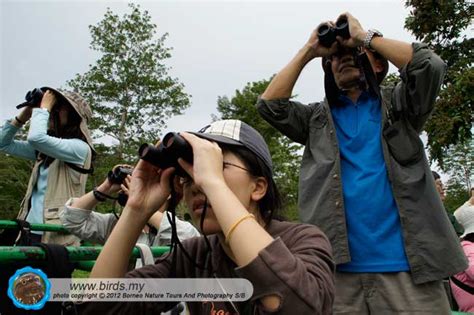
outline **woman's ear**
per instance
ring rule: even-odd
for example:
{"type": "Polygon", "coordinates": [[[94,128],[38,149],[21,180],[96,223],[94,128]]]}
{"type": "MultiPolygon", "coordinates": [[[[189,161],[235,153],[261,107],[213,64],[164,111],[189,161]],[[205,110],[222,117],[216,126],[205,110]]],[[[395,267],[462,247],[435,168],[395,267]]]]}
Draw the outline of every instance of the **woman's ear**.
{"type": "Polygon", "coordinates": [[[253,190],[251,194],[251,199],[256,202],[257,202],[262,199],[265,195],[267,191],[268,187],[268,182],[266,178],[264,177],[257,177],[255,180],[255,184],[253,190]]]}

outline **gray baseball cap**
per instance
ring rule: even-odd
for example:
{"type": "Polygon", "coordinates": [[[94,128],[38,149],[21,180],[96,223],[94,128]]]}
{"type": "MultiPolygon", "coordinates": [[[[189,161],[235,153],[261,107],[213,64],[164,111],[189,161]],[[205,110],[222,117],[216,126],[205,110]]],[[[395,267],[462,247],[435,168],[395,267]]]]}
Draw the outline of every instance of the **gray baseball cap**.
{"type": "Polygon", "coordinates": [[[273,168],[271,155],[264,139],[259,132],[249,125],[242,121],[229,119],[230,120],[222,120],[214,122],[204,127],[197,132],[189,132],[199,137],[218,143],[245,147],[253,153],[260,159],[261,159],[271,172],[273,168]]]}

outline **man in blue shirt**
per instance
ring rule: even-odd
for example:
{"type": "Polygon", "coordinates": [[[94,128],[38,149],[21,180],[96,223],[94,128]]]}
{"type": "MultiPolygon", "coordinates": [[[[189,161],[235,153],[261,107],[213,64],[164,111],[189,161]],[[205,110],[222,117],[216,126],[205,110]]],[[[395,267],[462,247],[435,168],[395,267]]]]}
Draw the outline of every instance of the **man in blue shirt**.
{"type": "MultiPolygon", "coordinates": [[[[329,236],[337,264],[334,314],[398,314],[403,313],[450,314],[449,305],[441,280],[466,268],[466,261],[437,194],[423,147],[418,135],[431,112],[444,76],[445,64],[424,45],[407,43],[385,38],[376,30],[365,31],[352,15],[345,13],[339,17],[347,20],[350,35],[347,39],[339,36],[329,48],[322,45],[315,30],[308,41],[287,66],[276,75],[257,103],[257,107],[262,117],[291,139],[305,145],[299,177],[299,198],[300,218],[304,222],[318,225],[329,236]],[[306,105],[289,100],[295,83],[306,64],[321,56],[325,75],[326,98],[323,102],[306,105]],[[402,81],[395,87],[384,88],[379,86],[388,70],[388,60],[400,70],[402,81]]],[[[332,28],[336,23],[326,22],[332,28]]]]}

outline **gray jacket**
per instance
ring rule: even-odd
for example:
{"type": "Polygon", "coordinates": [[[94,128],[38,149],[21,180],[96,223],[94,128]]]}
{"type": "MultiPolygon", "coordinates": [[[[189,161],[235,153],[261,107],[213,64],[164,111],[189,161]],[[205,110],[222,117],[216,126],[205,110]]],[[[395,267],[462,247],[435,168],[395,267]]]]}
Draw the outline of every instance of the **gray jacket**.
{"type": "MultiPolygon", "coordinates": [[[[418,284],[444,278],[466,269],[467,262],[455,233],[449,221],[437,191],[419,134],[431,113],[447,67],[443,61],[423,44],[413,43],[413,60],[400,71],[402,81],[395,87],[382,87],[382,140],[383,153],[394,197],[399,211],[405,248],[414,282],[418,284]]],[[[327,234],[333,247],[335,259],[338,264],[349,262],[351,258],[348,244],[342,187],[339,150],[335,127],[327,101],[306,105],[286,99],[281,99],[268,101],[260,99],[256,105],[261,116],[277,129],[294,141],[305,145],[300,171],[299,184],[299,200],[300,218],[303,222],[317,225],[327,234]]]]}

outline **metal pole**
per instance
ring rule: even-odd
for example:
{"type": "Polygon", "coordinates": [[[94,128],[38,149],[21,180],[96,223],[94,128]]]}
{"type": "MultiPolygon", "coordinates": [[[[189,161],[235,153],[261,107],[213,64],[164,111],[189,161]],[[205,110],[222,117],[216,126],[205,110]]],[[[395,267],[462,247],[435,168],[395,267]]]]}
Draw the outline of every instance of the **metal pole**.
{"type": "MultiPolygon", "coordinates": [[[[56,224],[30,224],[30,230],[37,231],[45,231],[60,232],[69,234],[68,230],[63,227],[62,225],[56,224]]],[[[6,220],[0,220],[0,229],[15,228],[19,228],[18,224],[14,221],[6,220]]]]}
{"type": "MultiPolygon", "coordinates": [[[[45,253],[42,248],[33,246],[17,246],[13,247],[5,246],[0,246],[0,264],[6,264],[16,262],[26,262],[41,261],[45,259],[45,253]]],[[[76,262],[96,260],[103,246],[85,247],[87,246],[80,247],[68,246],[66,248],[68,252],[70,262],[76,262]]],[[[160,247],[150,247],[153,254],[156,257],[160,256],[169,251],[169,247],[165,246],[160,247]]],[[[140,257],[138,248],[134,248],[132,253],[131,258],[136,258],[140,257]]]]}

